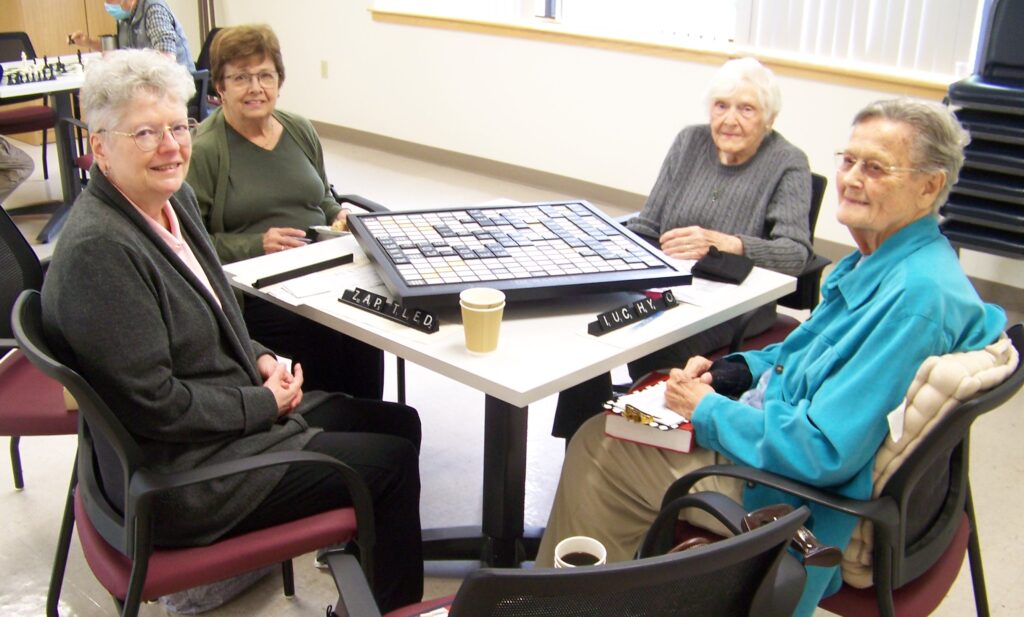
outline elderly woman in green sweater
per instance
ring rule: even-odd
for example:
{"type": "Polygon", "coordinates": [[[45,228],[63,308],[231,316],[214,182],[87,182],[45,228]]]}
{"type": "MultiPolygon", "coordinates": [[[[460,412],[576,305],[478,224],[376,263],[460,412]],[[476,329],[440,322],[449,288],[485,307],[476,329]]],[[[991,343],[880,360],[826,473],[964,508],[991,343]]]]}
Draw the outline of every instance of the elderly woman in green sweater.
{"type": "MultiPolygon", "coordinates": [[[[196,193],[202,217],[221,261],[227,263],[306,245],[306,228],[345,220],[342,208],[332,197],[324,165],[322,146],[309,120],[275,108],[285,74],[279,41],[273,31],[265,25],[224,28],[211,45],[211,78],[223,104],[199,126],[193,145],[192,163],[187,179],[196,193]]],[[[346,392],[358,397],[381,398],[383,391],[383,355],[382,351],[256,298],[244,299],[245,321],[251,335],[278,353],[304,364],[307,384],[314,388],[346,392]]]]}
{"type": "MultiPolygon", "coordinates": [[[[781,92],[772,72],[751,57],[727,61],[714,76],[707,93],[708,124],[685,127],[674,140],[643,210],[627,226],[657,245],[667,254],[678,259],[701,259],[713,245],[720,251],[747,256],[758,266],[793,275],[799,275],[811,252],[809,221],[811,177],[806,155],[772,128],[781,106],[781,92]]],[[[634,380],[652,370],[685,365],[690,356],[705,355],[729,343],[738,325],[739,317],[630,363],[629,371],[634,380]]],[[[560,393],[552,434],[567,439],[611,397],[611,380],[607,373],[560,393]]],[[[749,334],[761,333],[775,321],[775,304],[759,308],[748,326],[749,334]]]]}

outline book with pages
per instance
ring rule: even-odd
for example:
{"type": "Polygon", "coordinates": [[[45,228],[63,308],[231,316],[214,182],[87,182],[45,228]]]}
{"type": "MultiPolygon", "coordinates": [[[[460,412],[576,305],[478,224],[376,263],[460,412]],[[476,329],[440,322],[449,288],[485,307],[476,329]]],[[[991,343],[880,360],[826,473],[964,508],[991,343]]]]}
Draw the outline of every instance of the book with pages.
{"type": "Polygon", "coordinates": [[[605,433],[610,437],[684,453],[690,452],[693,445],[693,428],[688,419],[666,407],[665,400],[666,380],[660,380],[649,386],[622,396],[605,404],[605,433]]]}

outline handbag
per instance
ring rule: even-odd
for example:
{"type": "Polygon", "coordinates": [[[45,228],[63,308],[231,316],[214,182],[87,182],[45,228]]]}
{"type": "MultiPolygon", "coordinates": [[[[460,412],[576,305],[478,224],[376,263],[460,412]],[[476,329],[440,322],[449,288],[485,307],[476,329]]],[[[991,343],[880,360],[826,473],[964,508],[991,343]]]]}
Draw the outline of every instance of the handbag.
{"type": "Polygon", "coordinates": [[[714,281],[737,284],[742,283],[752,270],[754,262],[745,256],[722,252],[716,246],[711,246],[707,254],[695,263],[691,270],[692,275],[714,281]]]}

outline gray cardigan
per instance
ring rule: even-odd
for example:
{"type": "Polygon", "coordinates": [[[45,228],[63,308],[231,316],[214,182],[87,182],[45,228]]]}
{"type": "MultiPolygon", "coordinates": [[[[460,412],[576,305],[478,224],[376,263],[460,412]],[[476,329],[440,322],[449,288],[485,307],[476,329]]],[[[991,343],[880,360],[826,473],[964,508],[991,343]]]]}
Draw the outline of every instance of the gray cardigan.
{"type": "Polygon", "coordinates": [[[642,211],[627,224],[631,230],[654,238],[673,228],[694,225],[742,238],[745,255],[757,265],[792,275],[800,274],[811,252],[809,217],[811,179],[807,156],[773,130],[765,138],[753,157],[742,165],[729,166],[720,164],[708,124],[686,127],[679,133],[667,154],[657,180],[642,211]]]}
{"type": "MultiPolygon", "coordinates": [[[[146,454],[148,467],[160,471],[187,470],[208,462],[222,462],[268,451],[301,449],[318,430],[309,428],[301,412],[324,400],[325,393],[307,393],[299,411],[278,422],[274,395],[262,385],[255,358],[270,351],[249,339],[238,305],[202,225],[192,190],[186,183],[171,200],[185,238],[205,272],[221,305],[148,225],[141,215],[94,165],[87,188],[76,201],[57,246],[42,291],[44,329],[59,331],[70,345],[70,360],[105,400],[146,454]]],[[[157,505],[155,542],[168,546],[209,543],[222,535],[251,512],[275,486],[286,470],[281,467],[176,490],[157,505]]],[[[114,504],[122,501],[120,472],[115,462],[100,460],[104,486],[114,504]]]]}

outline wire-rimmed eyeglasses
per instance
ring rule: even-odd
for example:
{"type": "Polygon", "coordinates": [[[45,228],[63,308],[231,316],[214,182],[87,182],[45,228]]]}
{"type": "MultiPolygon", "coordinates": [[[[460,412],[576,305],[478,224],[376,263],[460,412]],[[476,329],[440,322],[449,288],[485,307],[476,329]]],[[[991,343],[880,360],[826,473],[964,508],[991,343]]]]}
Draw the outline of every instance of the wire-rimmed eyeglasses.
{"type": "Polygon", "coordinates": [[[843,172],[848,172],[852,170],[859,164],[864,175],[873,180],[879,180],[891,174],[902,173],[917,173],[926,172],[930,170],[920,168],[902,167],[885,164],[879,161],[871,159],[860,159],[843,151],[835,152],[835,158],[837,169],[843,172]]]}
{"type": "Polygon", "coordinates": [[[198,125],[198,120],[190,118],[185,121],[161,127],[141,126],[133,132],[126,132],[110,130],[99,131],[126,137],[131,137],[138,148],[144,152],[149,152],[157,149],[163,141],[164,133],[170,132],[172,139],[180,145],[185,145],[191,142],[192,133],[198,125]]]}
{"type": "Polygon", "coordinates": [[[279,78],[278,72],[262,71],[257,73],[242,72],[224,76],[224,80],[231,85],[238,88],[247,87],[255,76],[260,85],[267,88],[271,88],[277,86],[279,78]]]}

